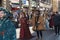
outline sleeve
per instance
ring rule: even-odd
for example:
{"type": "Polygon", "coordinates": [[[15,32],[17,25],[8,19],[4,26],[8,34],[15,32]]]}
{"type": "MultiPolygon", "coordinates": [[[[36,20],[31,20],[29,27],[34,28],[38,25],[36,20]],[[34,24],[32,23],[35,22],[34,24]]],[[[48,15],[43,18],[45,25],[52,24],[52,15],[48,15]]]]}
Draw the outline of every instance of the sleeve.
{"type": "Polygon", "coordinates": [[[7,32],[10,38],[10,40],[16,40],[16,29],[14,25],[11,21],[7,21],[7,32]]]}

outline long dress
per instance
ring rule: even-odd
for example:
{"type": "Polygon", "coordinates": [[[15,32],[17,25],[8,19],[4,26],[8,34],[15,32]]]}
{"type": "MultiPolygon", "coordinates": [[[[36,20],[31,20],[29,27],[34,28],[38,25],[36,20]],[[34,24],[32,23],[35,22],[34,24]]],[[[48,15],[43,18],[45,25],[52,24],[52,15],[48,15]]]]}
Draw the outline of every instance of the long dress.
{"type": "Polygon", "coordinates": [[[53,16],[52,14],[49,24],[50,28],[53,28],[54,24],[53,20],[53,16]]]}
{"type": "Polygon", "coordinates": [[[20,36],[21,39],[26,40],[31,38],[31,34],[29,29],[29,25],[27,23],[27,18],[25,17],[26,18],[22,17],[20,20],[21,25],[20,36]]]}
{"type": "Polygon", "coordinates": [[[16,40],[16,32],[14,24],[12,23],[13,22],[8,19],[3,18],[5,19],[1,20],[0,21],[0,40],[16,40]]]}

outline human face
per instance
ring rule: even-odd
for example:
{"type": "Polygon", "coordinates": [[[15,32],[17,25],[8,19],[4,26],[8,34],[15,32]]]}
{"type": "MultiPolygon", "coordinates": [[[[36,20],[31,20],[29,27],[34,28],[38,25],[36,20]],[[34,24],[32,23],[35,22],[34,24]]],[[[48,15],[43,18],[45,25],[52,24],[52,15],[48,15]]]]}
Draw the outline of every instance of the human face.
{"type": "Polygon", "coordinates": [[[21,13],[22,17],[23,17],[27,16],[23,13],[21,13]]]}
{"type": "Polygon", "coordinates": [[[0,11],[0,18],[3,18],[4,14],[4,12],[2,11],[0,11]]]}
{"type": "Polygon", "coordinates": [[[23,13],[21,12],[20,14],[20,18],[22,18],[23,17],[23,13]]]}

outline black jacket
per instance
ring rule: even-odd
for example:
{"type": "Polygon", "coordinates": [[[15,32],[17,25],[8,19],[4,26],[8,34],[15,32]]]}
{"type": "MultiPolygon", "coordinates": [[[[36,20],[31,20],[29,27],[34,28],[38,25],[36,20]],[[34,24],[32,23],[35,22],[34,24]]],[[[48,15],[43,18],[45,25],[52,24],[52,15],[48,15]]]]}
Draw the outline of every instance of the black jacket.
{"type": "Polygon", "coordinates": [[[60,25],[60,14],[56,14],[53,18],[54,24],[54,26],[60,25]]]}

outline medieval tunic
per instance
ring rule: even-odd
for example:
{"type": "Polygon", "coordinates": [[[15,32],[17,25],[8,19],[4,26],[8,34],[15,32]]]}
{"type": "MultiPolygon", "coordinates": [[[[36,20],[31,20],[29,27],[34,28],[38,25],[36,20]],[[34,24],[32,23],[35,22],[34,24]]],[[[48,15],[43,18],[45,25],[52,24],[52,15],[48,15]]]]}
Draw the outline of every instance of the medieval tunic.
{"type": "Polygon", "coordinates": [[[26,17],[22,17],[20,20],[21,25],[20,36],[21,39],[26,39],[24,40],[31,38],[31,34],[29,29],[29,25],[27,23],[27,18],[26,17]]]}
{"type": "Polygon", "coordinates": [[[54,15],[55,14],[51,15],[51,18],[49,24],[49,25],[52,29],[54,25],[54,23],[53,19],[54,15]]]}

